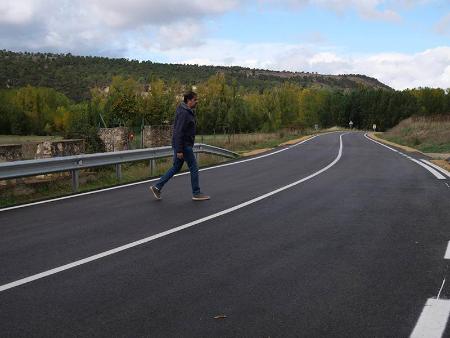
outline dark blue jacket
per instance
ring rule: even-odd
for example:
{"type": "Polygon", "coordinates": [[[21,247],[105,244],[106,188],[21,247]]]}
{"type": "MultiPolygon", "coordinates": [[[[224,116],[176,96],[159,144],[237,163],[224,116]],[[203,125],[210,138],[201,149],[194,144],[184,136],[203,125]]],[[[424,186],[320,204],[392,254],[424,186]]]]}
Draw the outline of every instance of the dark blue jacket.
{"type": "Polygon", "coordinates": [[[193,147],[195,141],[196,125],[196,119],[194,111],[187,106],[183,101],[177,108],[176,113],[173,129],[172,146],[176,152],[183,152],[183,148],[187,146],[193,147]]]}

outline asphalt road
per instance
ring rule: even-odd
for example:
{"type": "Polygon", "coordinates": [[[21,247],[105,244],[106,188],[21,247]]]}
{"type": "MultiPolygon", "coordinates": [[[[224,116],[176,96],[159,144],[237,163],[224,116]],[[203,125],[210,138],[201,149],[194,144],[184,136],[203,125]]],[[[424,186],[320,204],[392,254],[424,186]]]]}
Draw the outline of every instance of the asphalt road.
{"type": "MultiPolygon", "coordinates": [[[[165,186],[162,202],[154,200],[147,183],[13,210],[0,211],[0,337],[318,337],[408,337],[418,325],[426,300],[438,298],[444,302],[450,297],[448,259],[444,258],[450,238],[450,179],[440,180],[413,161],[367,139],[363,133],[333,133],[323,135],[273,155],[202,171],[200,181],[203,191],[213,196],[209,202],[191,202],[189,175],[177,176],[165,186]],[[67,269],[40,278],[36,275],[68,264],[67,269]],[[107,251],[129,243],[135,243],[117,253],[107,251]],[[90,262],[79,261],[97,254],[90,262]],[[32,276],[28,283],[19,282],[32,276]],[[160,238],[150,237],[162,233],[160,238]]],[[[450,329],[441,319],[441,336],[450,336],[450,329]]]]}

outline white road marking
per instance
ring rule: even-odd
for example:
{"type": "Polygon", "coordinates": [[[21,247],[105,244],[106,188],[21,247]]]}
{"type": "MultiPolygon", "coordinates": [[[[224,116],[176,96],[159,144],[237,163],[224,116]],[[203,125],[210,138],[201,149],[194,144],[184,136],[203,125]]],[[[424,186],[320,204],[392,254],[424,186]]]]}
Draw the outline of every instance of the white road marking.
{"type": "Polygon", "coordinates": [[[440,295],[442,291],[446,281],[445,277],[442,283],[441,287],[438,293],[437,298],[438,300],[440,297],[440,295]]]}
{"type": "Polygon", "coordinates": [[[435,164],[427,160],[423,159],[421,159],[421,161],[432,167],[436,169],[448,177],[450,177],[450,172],[449,172],[443,168],[442,168],[435,164]]]}
{"type": "Polygon", "coordinates": [[[185,229],[232,212],[250,205],[298,185],[324,172],[336,164],[340,159],[342,155],[343,145],[342,138],[344,134],[340,134],[340,145],[338,155],[330,164],[316,172],[304,178],[253,199],[216,213],[191,222],[171,229],[142,239],[86,258],[49,270],[9,283],[0,286],[0,292],[43,278],[87,263],[100,259],[137,246],[144,244],[157,239],[185,229]]]}
{"type": "Polygon", "coordinates": [[[444,259],[450,259],[450,240],[448,243],[447,249],[445,254],[444,259]]]}
{"type": "MultiPolygon", "coordinates": [[[[51,199],[15,206],[3,208],[0,209],[0,212],[23,208],[52,202],[74,198],[108,191],[124,188],[156,181],[160,179],[158,178],[160,177],[151,179],[132,183],[131,183],[97,190],[51,199]]],[[[248,159],[243,160],[219,165],[201,169],[198,171],[205,171],[248,162],[274,155],[285,151],[309,141],[319,136],[324,135],[330,133],[324,133],[322,134],[313,136],[308,139],[295,144],[277,151],[266,154],[248,159]]],[[[189,174],[189,171],[185,172],[174,175],[175,177],[189,174]]]]}
{"type": "Polygon", "coordinates": [[[418,164],[427,170],[431,173],[438,179],[443,180],[441,179],[446,179],[444,176],[433,168],[401,152],[382,143],[372,139],[371,138],[367,136],[367,132],[364,136],[369,140],[395,152],[401,155],[418,164]]]}
{"type": "Polygon", "coordinates": [[[413,331],[410,336],[410,338],[441,338],[445,330],[450,312],[450,300],[428,299],[419,318],[413,331]]]}

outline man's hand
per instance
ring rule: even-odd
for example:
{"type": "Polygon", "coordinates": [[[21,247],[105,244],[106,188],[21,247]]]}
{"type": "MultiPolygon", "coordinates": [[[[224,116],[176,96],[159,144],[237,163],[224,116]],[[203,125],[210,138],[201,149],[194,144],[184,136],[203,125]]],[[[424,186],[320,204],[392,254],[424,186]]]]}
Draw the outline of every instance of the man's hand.
{"type": "Polygon", "coordinates": [[[176,155],[178,159],[183,159],[184,157],[183,158],[183,153],[181,152],[177,153],[176,155]]]}

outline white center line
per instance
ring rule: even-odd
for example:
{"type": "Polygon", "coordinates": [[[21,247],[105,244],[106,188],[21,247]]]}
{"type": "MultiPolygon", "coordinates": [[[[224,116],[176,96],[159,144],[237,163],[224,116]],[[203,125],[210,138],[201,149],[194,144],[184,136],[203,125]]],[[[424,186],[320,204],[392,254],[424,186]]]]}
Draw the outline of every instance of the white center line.
{"type": "Polygon", "coordinates": [[[410,338],[440,338],[444,333],[450,312],[450,300],[434,299],[428,299],[419,318],[413,331],[410,336],[410,338]]]}
{"type": "Polygon", "coordinates": [[[448,243],[447,249],[445,254],[444,259],[450,259],[450,240],[448,243]]]}
{"type": "Polygon", "coordinates": [[[338,155],[330,164],[316,172],[308,176],[290,184],[277,189],[253,199],[211,215],[171,229],[142,239],[86,258],[49,270],[9,283],[0,286],[0,292],[43,278],[99,259],[112,255],[117,253],[146,243],[182,230],[232,212],[250,205],[286,190],[313,178],[329,169],[339,161],[342,155],[343,145],[342,137],[346,134],[340,134],[340,145],[338,155]]]}

